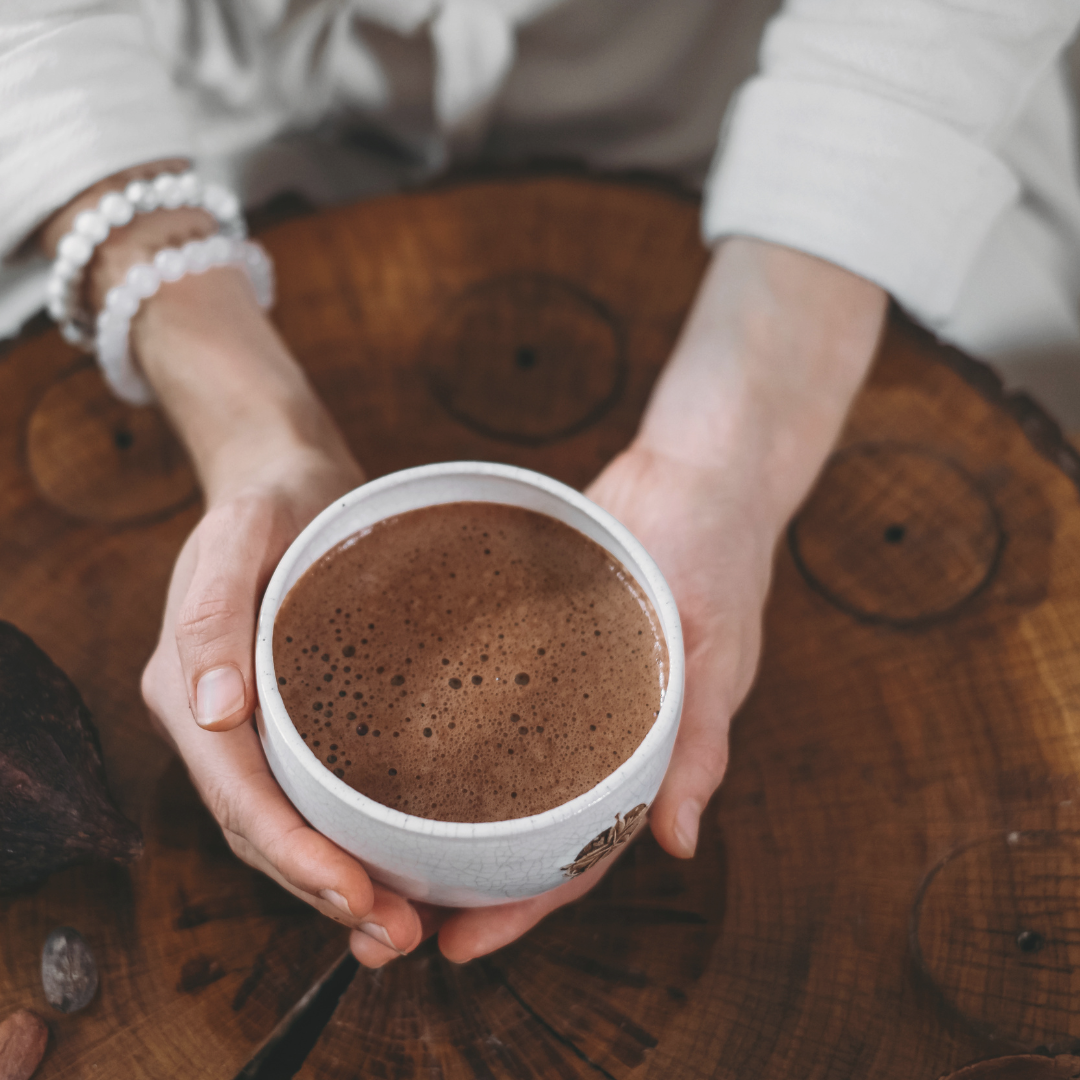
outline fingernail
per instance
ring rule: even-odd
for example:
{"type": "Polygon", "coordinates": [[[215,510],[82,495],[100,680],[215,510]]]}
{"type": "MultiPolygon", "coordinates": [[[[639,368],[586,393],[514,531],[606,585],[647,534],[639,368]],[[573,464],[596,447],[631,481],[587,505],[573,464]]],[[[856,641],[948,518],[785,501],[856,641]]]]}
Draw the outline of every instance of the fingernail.
{"type": "Polygon", "coordinates": [[[320,897],[337,907],[346,915],[351,918],[354,917],[348,902],[344,896],[336,891],[331,889],[324,889],[319,892],[320,897]]]}
{"type": "Polygon", "coordinates": [[[702,809],[701,805],[694,799],[687,799],[681,805],[676,813],[673,825],[675,837],[683,852],[684,857],[690,858],[695,852],[702,809]]]}
{"type": "Polygon", "coordinates": [[[232,715],[243,707],[245,699],[245,687],[243,677],[236,667],[230,665],[216,668],[204,673],[197,684],[196,693],[196,719],[200,726],[207,727],[232,715]]]}
{"type": "Polygon", "coordinates": [[[362,922],[359,927],[360,931],[368,935],[381,944],[391,949],[400,955],[406,955],[404,951],[398,949],[391,939],[386,929],[382,925],[372,922],[362,922]]]}

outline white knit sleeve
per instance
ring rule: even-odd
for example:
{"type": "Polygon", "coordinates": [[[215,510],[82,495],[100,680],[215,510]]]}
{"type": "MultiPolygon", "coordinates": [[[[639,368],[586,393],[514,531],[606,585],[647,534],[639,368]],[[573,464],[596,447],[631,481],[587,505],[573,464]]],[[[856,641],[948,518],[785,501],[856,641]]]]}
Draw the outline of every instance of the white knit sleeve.
{"type": "Polygon", "coordinates": [[[1033,87],[1059,57],[1080,21],[1080,0],[788,0],[765,31],[758,75],[745,84],[731,106],[705,195],[702,230],[709,241],[731,234],[755,236],[816,254],[882,285],[921,320],[933,326],[948,315],[983,241],[1006,208],[1022,196],[1020,182],[996,150],[1033,87]]]}
{"type": "Polygon", "coordinates": [[[0,5],[0,256],[9,256],[49,215],[91,184],[121,169],[158,158],[191,156],[192,144],[182,103],[160,58],[153,47],[137,0],[4,0],[0,5]]]}

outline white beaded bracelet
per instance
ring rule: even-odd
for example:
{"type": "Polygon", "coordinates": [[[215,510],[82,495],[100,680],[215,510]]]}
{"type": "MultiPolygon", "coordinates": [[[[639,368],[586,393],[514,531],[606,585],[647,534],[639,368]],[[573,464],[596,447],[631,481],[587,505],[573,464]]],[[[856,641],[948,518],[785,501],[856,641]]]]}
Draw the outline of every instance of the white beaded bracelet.
{"type": "Polygon", "coordinates": [[[108,192],[100,199],[96,208],[82,211],[75,218],[72,229],[60,241],[47,286],[48,313],[59,325],[64,339],[87,350],[94,348],[90,317],[80,309],[78,301],[84,270],[97,246],[106,239],[112,229],[128,224],[135,214],[182,207],[202,208],[214,216],[223,235],[240,239],[247,234],[239,200],[236,195],[220,185],[203,182],[193,171],[178,174],[164,173],[148,181],[137,180],[129,183],[123,191],[108,192]]]}
{"type": "Polygon", "coordinates": [[[123,283],[110,289],[96,321],[95,347],[103,375],[113,391],[120,399],[134,405],[150,404],[154,399],[153,390],[138,371],[131,354],[129,344],[130,323],[143,301],[157,293],[163,283],[176,281],[189,274],[198,274],[214,267],[233,266],[246,270],[261,308],[266,309],[273,304],[274,280],[272,263],[264,249],[255,242],[219,235],[202,240],[188,242],[179,248],[166,248],[157,252],[152,263],[140,263],[129,268],[123,283]]]}

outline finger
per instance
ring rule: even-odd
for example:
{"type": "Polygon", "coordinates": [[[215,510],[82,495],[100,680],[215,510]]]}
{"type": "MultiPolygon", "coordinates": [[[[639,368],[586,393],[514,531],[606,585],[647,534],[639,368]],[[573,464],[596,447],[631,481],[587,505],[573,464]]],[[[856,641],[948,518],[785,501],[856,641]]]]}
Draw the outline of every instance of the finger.
{"type": "Polygon", "coordinates": [[[395,955],[403,955],[415,949],[426,937],[422,920],[414,905],[383,885],[373,882],[374,898],[372,907],[360,925],[359,930],[381,945],[394,951],[395,955]]]}
{"type": "Polygon", "coordinates": [[[381,889],[395,899],[393,893],[376,884],[376,903],[366,922],[350,936],[350,949],[361,964],[370,968],[379,968],[392,960],[408,954],[435,933],[452,913],[450,909],[414,901],[409,904],[418,917],[418,933],[411,944],[399,949],[395,942],[401,942],[404,938],[396,936],[390,940],[380,922],[379,894],[381,889]]]}
{"type": "Polygon", "coordinates": [[[401,949],[414,948],[423,938],[420,916],[405,899],[370,880],[361,863],[324,836],[311,829],[288,800],[271,773],[256,732],[250,724],[228,732],[205,732],[176,714],[176,703],[183,701],[183,679],[173,642],[163,638],[143,680],[148,705],[157,712],[177,751],[188,766],[193,781],[237,855],[328,916],[354,928],[362,928],[401,949]]]}
{"type": "Polygon", "coordinates": [[[463,910],[451,916],[439,930],[439,948],[447,959],[459,963],[484,955],[511,943],[534,926],[552,911],[579,898],[596,885],[614,860],[608,859],[571,881],[539,896],[503,905],[463,910]]]}
{"type": "Polygon", "coordinates": [[[265,873],[291,892],[328,916],[362,933],[397,955],[402,955],[417,946],[423,938],[420,917],[406,900],[383,886],[371,882],[361,864],[323,835],[311,829],[296,814],[294,820],[268,821],[265,828],[282,830],[275,836],[226,834],[234,851],[249,864],[265,873]],[[329,879],[334,885],[322,885],[329,879]]]}
{"type": "Polygon", "coordinates": [[[176,616],[176,643],[185,680],[185,690],[193,713],[200,726],[218,732],[245,722],[254,712],[256,701],[253,654],[257,608],[261,593],[283,547],[283,536],[272,508],[264,501],[239,498],[209,512],[196,532],[196,559],[191,581],[176,616]]]}
{"type": "Polygon", "coordinates": [[[442,926],[456,913],[457,909],[434,905],[412,900],[412,906],[419,916],[421,924],[421,941],[425,941],[430,937],[438,933],[442,926]]]}
{"type": "Polygon", "coordinates": [[[239,737],[253,744],[250,756],[262,759],[258,766],[241,775],[237,769],[230,770],[230,786],[225,807],[211,805],[233,848],[245,861],[276,878],[288,888],[301,892],[314,906],[402,952],[420,942],[420,918],[405,899],[380,886],[374,886],[360,863],[327,837],[310,828],[286,798],[266,766],[255,732],[249,726],[213,736],[216,742],[226,736],[230,742],[239,737]]]}
{"type": "Polygon", "coordinates": [[[234,852],[246,862],[273,878],[291,892],[332,918],[366,935],[399,955],[416,947],[422,939],[422,929],[419,917],[408,901],[389,890],[372,883],[360,863],[324,836],[304,824],[297,814],[298,822],[269,822],[264,829],[281,831],[267,838],[259,829],[254,838],[226,829],[226,835],[234,852]]]}
{"type": "Polygon", "coordinates": [[[723,778],[727,765],[729,750],[728,744],[730,687],[741,680],[716,661],[717,652],[712,645],[702,645],[687,656],[684,706],[678,735],[665,778],[649,812],[650,829],[659,843],[668,853],[680,858],[691,858],[696,849],[701,817],[705,807],[723,778]]]}
{"type": "Polygon", "coordinates": [[[378,969],[393,960],[397,959],[403,954],[395,949],[388,947],[362,931],[356,930],[350,936],[350,949],[354,956],[363,966],[373,969],[378,969]]]}
{"type": "Polygon", "coordinates": [[[359,862],[323,835],[311,829],[287,799],[267,767],[255,730],[247,726],[229,732],[209,733],[193,729],[181,742],[181,751],[188,762],[194,780],[233,850],[246,862],[269,874],[291,891],[321,900],[316,906],[327,913],[342,915],[356,927],[374,905],[374,887],[359,862]],[[213,756],[203,747],[192,753],[191,742],[213,740],[213,756]]]}
{"type": "MultiPolygon", "coordinates": [[[[356,929],[364,926],[402,950],[414,947],[421,939],[420,918],[405,899],[380,886],[373,885],[359,861],[309,826],[288,800],[271,773],[254,728],[250,724],[227,732],[207,732],[187,723],[169,724],[178,750],[187,763],[194,781],[236,855],[327,915],[356,929]]],[[[173,668],[176,683],[181,679],[178,667],[173,668]]],[[[168,686],[160,689],[167,696],[168,686]]]]}

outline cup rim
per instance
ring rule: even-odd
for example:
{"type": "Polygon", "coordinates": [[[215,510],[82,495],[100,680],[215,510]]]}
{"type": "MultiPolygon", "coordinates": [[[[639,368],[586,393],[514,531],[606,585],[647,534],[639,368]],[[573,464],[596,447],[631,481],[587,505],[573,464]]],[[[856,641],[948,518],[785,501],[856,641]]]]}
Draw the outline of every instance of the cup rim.
{"type": "MultiPolygon", "coordinates": [[[[446,839],[495,839],[527,834],[571,819],[627,781],[663,743],[668,728],[680,718],[683,693],[684,659],[681,623],[674,597],[660,570],[644,546],[614,516],[571,487],[541,473],[515,466],[486,462],[456,461],[420,466],[387,474],[353,489],[320,512],[294,540],[280,560],[263,595],[258,618],[255,654],[257,696],[264,723],[273,725],[291,757],[332,799],[381,824],[411,833],[446,839]],[[286,594],[282,586],[308,544],[327,523],[355,504],[397,486],[420,480],[464,475],[505,479],[531,486],[569,503],[613,536],[637,564],[637,569],[626,568],[639,583],[647,583],[656,599],[654,605],[668,649],[669,677],[658,716],[644,738],[627,760],[584,793],[539,814],[491,822],[460,822],[429,819],[388,807],[356,790],[325,767],[307,745],[289,717],[279,691],[273,657],[273,624],[286,594]]],[[[481,499],[448,501],[493,501],[481,499]]]]}

